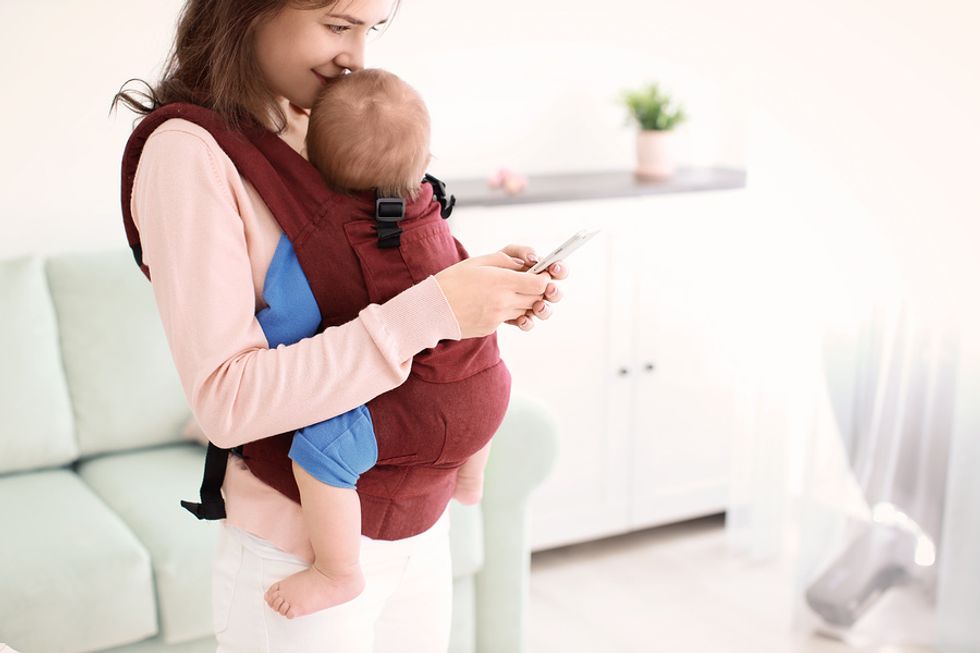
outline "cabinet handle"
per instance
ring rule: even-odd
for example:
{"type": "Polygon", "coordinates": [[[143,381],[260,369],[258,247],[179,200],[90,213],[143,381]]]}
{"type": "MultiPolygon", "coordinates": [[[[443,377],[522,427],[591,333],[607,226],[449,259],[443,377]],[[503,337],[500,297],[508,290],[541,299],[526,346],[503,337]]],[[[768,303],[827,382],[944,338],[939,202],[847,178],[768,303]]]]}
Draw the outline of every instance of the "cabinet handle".
{"type": "Polygon", "coordinates": [[[625,367],[621,367],[618,371],[619,376],[627,376],[630,372],[629,368],[625,367]]]}
{"type": "Polygon", "coordinates": [[[647,372],[651,372],[655,370],[656,368],[655,364],[651,362],[647,362],[644,367],[647,372]]]}

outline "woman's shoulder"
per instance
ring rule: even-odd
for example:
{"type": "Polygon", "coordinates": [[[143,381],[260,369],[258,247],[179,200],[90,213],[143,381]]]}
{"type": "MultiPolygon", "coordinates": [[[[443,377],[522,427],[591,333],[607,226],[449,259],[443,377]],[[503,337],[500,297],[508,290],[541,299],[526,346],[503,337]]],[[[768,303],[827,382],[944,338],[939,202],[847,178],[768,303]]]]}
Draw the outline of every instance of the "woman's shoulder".
{"type": "Polygon", "coordinates": [[[213,143],[217,146],[215,139],[207,129],[200,125],[190,120],[184,118],[174,117],[166,120],[159,124],[149,136],[148,141],[164,134],[177,132],[187,134],[209,143],[213,143]]]}
{"type": "MultiPolygon", "coordinates": [[[[155,128],[145,142],[141,159],[148,157],[165,161],[171,160],[178,165],[186,164],[189,159],[199,157],[210,159],[216,163],[218,162],[231,164],[230,160],[211,133],[204,127],[194,122],[181,118],[170,118],[155,128]]],[[[234,172],[234,165],[230,168],[234,172]]]]}
{"type": "MultiPolygon", "coordinates": [[[[161,123],[147,138],[136,169],[131,200],[133,221],[143,240],[207,243],[212,252],[202,257],[215,269],[229,269],[247,260],[251,270],[253,290],[262,288],[267,268],[279,241],[281,230],[265,203],[206,128],[184,118],[171,118],[161,123]],[[225,260],[224,255],[242,258],[235,261],[225,260]]],[[[185,246],[167,254],[156,251],[157,264],[183,265],[183,258],[189,249],[185,246]]],[[[144,251],[144,261],[155,253],[144,251]]],[[[258,295],[255,301],[265,303],[258,295]]]]}
{"type": "Polygon", "coordinates": [[[245,198],[247,184],[232,160],[206,128],[192,121],[182,118],[169,118],[156,127],[146,140],[136,170],[134,184],[134,196],[141,191],[141,178],[151,175],[158,181],[165,179],[173,181],[182,180],[178,192],[195,195],[217,193],[240,208],[243,201],[252,202],[245,198]]]}

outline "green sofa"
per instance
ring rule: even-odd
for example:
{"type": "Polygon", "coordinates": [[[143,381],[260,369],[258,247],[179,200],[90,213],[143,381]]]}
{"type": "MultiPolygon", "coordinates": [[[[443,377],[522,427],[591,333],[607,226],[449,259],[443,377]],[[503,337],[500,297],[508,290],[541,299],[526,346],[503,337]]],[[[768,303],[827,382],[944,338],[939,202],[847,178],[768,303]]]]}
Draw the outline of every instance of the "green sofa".
{"type": "MultiPolygon", "coordinates": [[[[210,609],[210,562],[219,524],[198,521],[179,506],[179,499],[197,499],[205,448],[180,433],[191,415],[170,357],[149,284],[139,272],[128,249],[18,257],[0,261],[0,339],[6,344],[0,352],[0,640],[21,653],[79,653],[98,651],[137,653],[214,651],[210,609]]],[[[535,403],[515,395],[492,448],[484,499],[477,507],[452,502],[450,519],[455,586],[452,652],[521,652],[530,561],[526,530],[526,500],[550,469],[557,453],[554,425],[535,403]]]]}

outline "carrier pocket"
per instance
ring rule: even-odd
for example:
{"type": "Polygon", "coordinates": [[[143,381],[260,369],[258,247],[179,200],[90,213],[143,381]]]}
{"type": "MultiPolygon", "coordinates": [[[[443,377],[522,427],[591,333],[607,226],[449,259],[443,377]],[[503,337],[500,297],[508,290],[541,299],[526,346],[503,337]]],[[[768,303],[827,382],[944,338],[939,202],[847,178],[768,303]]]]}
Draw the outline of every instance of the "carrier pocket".
{"type": "MultiPolygon", "coordinates": [[[[453,236],[447,223],[439,215],[437,205],[433,205],[434,210],[422,217],[404,223],[398,248],[382,249],[378,247],[377,235],[372,222],[368,220],[356,220],[344,224],[345,234],[359,261],[369,299],[373,303],[384,303],[403,291],[469,256],[464,247],[453,236]]],[[[456,341],[445,340],[414,355],[411,375],[426,382],[445,384],[460,381],[489,368],[500,360],[495,338],[491,336],[485,338],[456,341]]]]}
{"type": "Polygon", "coordinates": [[[454,237],[446,221],[440,218],[439,220],[402,234],[401,241],[402,255],[414,283],[418,283],[456,263],[470,257],[465,249],[454,237]]]}
{"type": "Polygon", "coordinates": [[[382,249],[378,247],[377,236],[372,222],[365,220],[355,220],[344,225],[344,230],[349,243],[357,255],[370,301],[374,303],[383,303],[405,290],[468,256],[466,250],[456,241],[444,220],[437,213],[417,221],[415,225],[407,225],[400,237],[399,248],[382,249]]]}

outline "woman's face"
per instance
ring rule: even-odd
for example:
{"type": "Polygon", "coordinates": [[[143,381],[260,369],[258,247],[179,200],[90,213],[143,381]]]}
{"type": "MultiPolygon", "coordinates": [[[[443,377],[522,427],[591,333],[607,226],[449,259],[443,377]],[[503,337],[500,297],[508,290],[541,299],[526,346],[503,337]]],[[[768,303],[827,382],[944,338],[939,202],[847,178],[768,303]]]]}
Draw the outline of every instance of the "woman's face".
{"type": "Polygon", "coordinates": [[[257,62],[272,92],[279,97],[284,97],[297,106],[310,110],[317,94],[326,79],[363,68],[365,41],[377,33],[388,19],[394,0],[352,0],[348,2],[339,2],[328,8],[314,9],[299,9],[288,6],[270,19],[257,26],[255,40],[257,62]]]}

